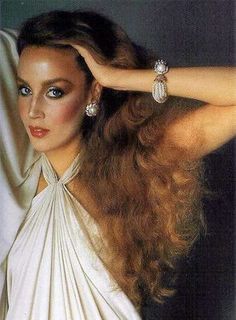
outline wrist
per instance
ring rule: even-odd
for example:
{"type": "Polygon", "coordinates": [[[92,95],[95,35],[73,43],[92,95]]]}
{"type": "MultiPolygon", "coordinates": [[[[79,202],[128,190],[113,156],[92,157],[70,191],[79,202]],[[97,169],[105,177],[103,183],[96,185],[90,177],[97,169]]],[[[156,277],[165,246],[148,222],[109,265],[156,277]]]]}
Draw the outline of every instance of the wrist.
{"type": "Polygon", "coordinates": [[[119,90],[123,91],[124,90],[128,90],[129,84],[130,70],[114,68],[112,75],[111,75],[105,79],[106,83],[107,87],[108,87],[115,90],[119,90]]]}
{"type": "Polygon", "coordinates": [[[116,90],[127,91],[132,91],[151,92],[151,86],[155,78],[155,74],[154,70],[146,69],[147,70],[141,69],[116,69],[112,77],[109,81],[109,87],[116,90]]]}

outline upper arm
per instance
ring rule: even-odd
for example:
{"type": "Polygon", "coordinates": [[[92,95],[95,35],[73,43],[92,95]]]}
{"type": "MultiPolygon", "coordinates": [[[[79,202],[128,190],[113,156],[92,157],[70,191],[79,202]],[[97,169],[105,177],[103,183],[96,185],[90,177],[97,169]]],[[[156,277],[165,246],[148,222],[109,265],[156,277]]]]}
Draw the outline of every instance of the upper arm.
{"type": "Polygon", "coordinates": [[[171,142],[185,150],[190,157],[195,158],[200,158],[208,154],[217,149],[230,140],[236,135],[236,106],[216,106],[207,104],[190,112],[170,125],[166,132],[165,140],[171,142]]]}

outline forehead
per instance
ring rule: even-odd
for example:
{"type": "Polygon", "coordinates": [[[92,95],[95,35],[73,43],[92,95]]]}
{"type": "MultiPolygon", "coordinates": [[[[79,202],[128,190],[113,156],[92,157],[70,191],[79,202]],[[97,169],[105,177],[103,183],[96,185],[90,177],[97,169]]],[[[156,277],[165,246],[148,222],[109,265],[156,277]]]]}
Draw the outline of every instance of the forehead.
{"type": "Polygon", "coordinates": [[[48,47],[44,47],[30,46],[23,49],[23,50],[20,56],[17,71],[19,76],[28,75],[31,73],[43,75],[46,77],[53,76],[64,76],[65,74],[70,77],[75,77],[82,76],[84,73],[80,69],[76,61],[76,54],[74,50],[58,48],[48,47]]]}

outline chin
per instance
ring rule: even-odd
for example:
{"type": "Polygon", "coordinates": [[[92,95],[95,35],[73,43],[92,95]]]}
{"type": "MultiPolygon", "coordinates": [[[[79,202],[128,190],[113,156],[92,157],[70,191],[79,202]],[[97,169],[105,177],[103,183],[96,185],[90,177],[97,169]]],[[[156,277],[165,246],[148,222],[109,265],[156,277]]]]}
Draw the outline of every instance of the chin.
{"type": "Polygon", "coordinates": [[[32,146],[34,150],[40,153],[46,153],[54,149],[51,149],[53,148],[43,146],[39,146],[35,144],[31,143],[32,146]]]}
{"type": "Polygon", "coordinates": [[[30,142],[32,146],[35,151],[44,153],[49,151],[55,148],[55,146],[52,146],[49,142],[45,141],[35,141],[34,139],[30,139],[30,142]]]}
{"type": "Polygon", "coordinates": [[[52,151],[56,151],[62,154],[62,158],[68,149],[73,152],[73,150],[78,148],[79,146],[78,142],[80,141],[78,134],[74,134],[69,135],[59,136],[59,134],[54,134],[43,137],[33,137],[29,135],[30,141],[31,144],[35,151],[43,153],[48,153],[52,151]]]}

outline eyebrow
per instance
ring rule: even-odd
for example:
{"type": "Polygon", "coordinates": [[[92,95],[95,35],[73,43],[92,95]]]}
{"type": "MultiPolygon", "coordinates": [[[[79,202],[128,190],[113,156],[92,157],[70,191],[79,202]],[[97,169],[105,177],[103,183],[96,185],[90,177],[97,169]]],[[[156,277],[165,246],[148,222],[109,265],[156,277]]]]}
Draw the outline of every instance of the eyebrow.
{"type": "MultiPolygon", "coordinates": [[[[71,84],[73,83],[68,80],[63,78],[56,78],[52,79],[43,81],[42,85],[43,83],[43,87],[44,86],[50,85],[56,82],[60,82],[62,81],[66,82],[70,84],[71,84]]],[[[27,84],[28,86],[29,84],[29,83],[23,79],[18,76],[17,77],[16,76],[17,80],[27,84]]]]}

